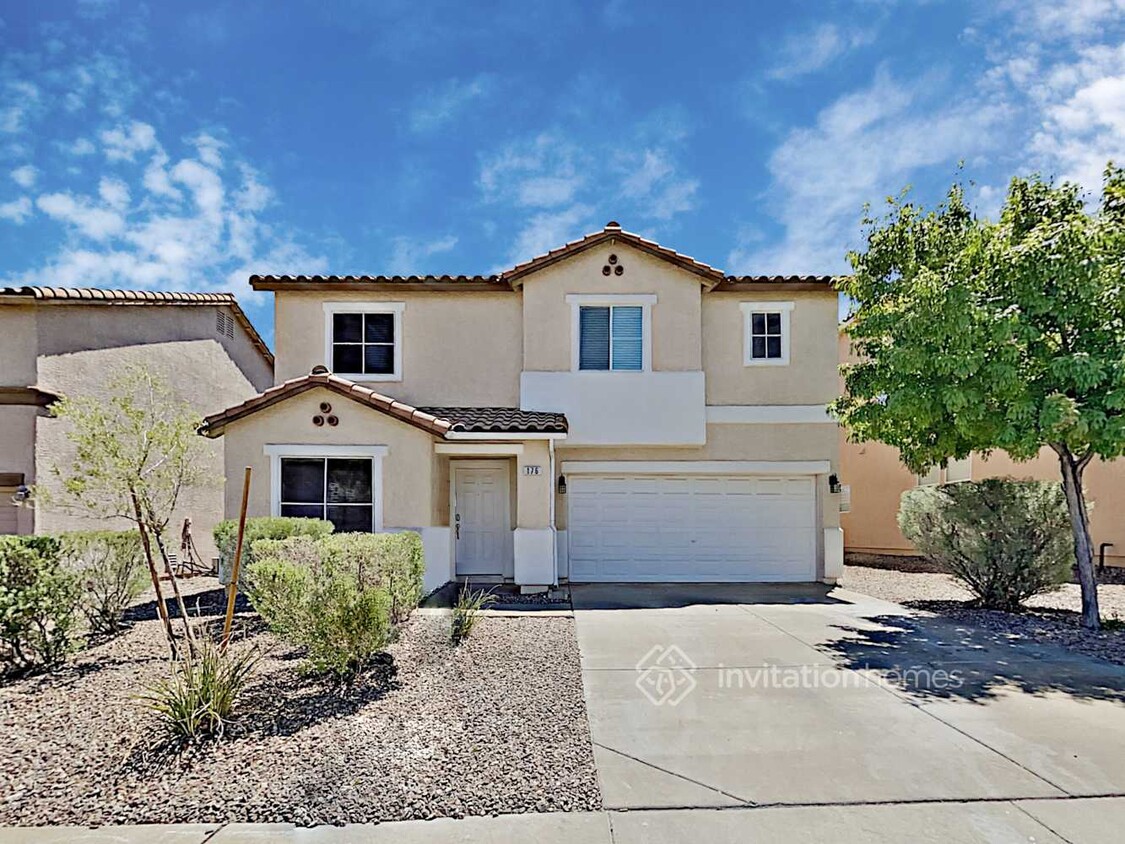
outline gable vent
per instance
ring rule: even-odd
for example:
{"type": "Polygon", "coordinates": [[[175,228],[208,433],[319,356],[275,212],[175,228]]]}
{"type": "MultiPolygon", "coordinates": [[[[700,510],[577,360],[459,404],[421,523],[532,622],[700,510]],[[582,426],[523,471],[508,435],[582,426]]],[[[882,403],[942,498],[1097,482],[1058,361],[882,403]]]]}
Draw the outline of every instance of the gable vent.
{"type": "Polygon", "coordinates": [[[219,335],[230,338],[234,338],[234,319],[232,315],[222,309],[216,312],[216,330],[219,335]]]}

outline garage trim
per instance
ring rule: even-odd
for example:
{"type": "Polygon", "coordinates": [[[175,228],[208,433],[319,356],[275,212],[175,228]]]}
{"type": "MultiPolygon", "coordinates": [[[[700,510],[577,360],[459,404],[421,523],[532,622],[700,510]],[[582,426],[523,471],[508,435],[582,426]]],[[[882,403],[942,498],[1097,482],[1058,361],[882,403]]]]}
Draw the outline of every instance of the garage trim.
{"type": "Polygon", "coordinates": [[[829,474],[830,470],[830,461],[665,461],[655,462],[633,461],[562,461],[560,470],[564,474],[591,473],[610,474],[725,474],[746,475],[750,474],[811,475],[829,474]]]}

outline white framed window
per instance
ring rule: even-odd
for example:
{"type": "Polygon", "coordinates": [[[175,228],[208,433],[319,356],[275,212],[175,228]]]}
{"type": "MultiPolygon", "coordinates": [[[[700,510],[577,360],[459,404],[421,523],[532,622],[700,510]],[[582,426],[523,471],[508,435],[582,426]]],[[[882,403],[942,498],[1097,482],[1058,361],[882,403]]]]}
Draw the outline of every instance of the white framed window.
{"type": "Polygon", "coordinates": [[[651,371],[651,310],[657,299],[654,294],[632,294],[602,295],[570,294],[565,298],[572,309],[572,371],[643,372],[651,371]]]}
{"type": "Polygon", "coordinates": [[[325,364],[336,374],[356,381],[402,381],[402,315],[406,304],[399,302],[329,302],[324,304],[325,322],[325,364]]]}
{"type": "Polygon", "coordinates": [[[263,447],[271,462],[271,515],[324,519],[333,522],[337,532],[374,532],[383,528],[382,459],[389,450],[384,446],[356,446],[273,444],[263,447]]]}
{"type": "Polygon", "coordinates": [[[744,366],[788,365],[790,358],[790,315],[795,303],[776,301],[740,302],[744,323],[744,366]]]}
{"type": "Polygon", "coordinates": [[[972,454],[962,459],[950,459],[947,464],[945,471],[945,483],[951,483],[968,481],[972,479],[972,454]]]}
{"type": "Polygon", "coordinates": [[[940,465],[935,465],[924,475],[916,475],[916,482],[918,486],[937,485],[942,482],[942,471],[940,465]]]}

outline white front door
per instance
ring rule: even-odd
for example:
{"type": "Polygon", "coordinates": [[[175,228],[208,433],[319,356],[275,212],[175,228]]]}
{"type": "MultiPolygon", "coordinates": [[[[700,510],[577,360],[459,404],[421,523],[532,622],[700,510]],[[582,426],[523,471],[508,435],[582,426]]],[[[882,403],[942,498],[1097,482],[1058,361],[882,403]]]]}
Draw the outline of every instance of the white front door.
{"type": "Polygon", "coordinates": [[[570,581],[813,581],[816,569],[816,495],[814,479],[809,476],[698,476],[686,475],[573,475],[570,479],[568,536],[570,581]]]}
{"type": "Polygon", "coordinates": [[[453,501],[453,517],[455,556],[455,571],[457,576],[505,576],[510,568],[513,544],[510,522],[509,472],[507,464],[502,462],[476,462],[462,464],[456,461],[452,465],[454,490],[453,501]]]}

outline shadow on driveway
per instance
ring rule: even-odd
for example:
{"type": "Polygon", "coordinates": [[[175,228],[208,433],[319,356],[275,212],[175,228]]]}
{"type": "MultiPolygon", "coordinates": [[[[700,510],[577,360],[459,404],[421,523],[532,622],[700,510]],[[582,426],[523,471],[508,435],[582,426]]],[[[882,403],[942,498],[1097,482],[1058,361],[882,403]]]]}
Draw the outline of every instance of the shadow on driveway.
{"type": "Polygon", "coordinates": [[[652,609],[679,608],[701,605],[758,605],[845,604],[850,602],[828,595],[835,587],[817,583],[619,583],[600,584],[572,584],[570,588],[574,610],[652,609]]]}
{"type": "Polygon", "coordinates": [[[832,655],[843,668],[876,671],[901,690],[923,700],[945,699],[986,702],[1014,689],[1035,696],[1058,691],[1078,698],[1125,702],[1125,667],[1075,653],[1053,643],[1022,640],[1010,634],[928,616],[872,615],[864,618],[879,628],[838,624],[839,637],[818,644],[821,650],[832,655]]]}

